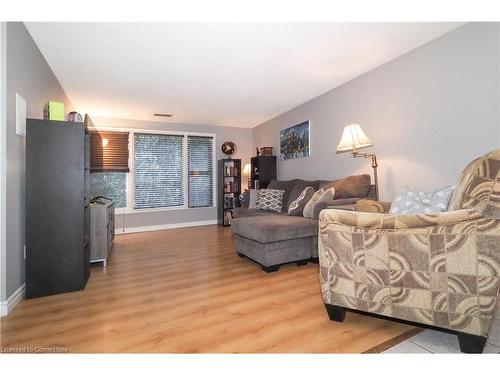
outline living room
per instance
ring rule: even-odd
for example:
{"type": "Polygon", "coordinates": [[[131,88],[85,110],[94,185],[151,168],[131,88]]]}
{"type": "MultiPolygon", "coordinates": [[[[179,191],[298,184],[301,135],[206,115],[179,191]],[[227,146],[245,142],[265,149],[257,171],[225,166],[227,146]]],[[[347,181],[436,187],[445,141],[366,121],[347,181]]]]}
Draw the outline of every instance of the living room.
{"type": "Polygon", "coordinates": [[[54,22],[1,20],[1,204],[0,301],[1,305],[0,348],[3,353],[253,353],[385,353],[389,354],[500,353],[500,76],[500,22],[459,22],[457,18],[442,22],[54,22]]]}

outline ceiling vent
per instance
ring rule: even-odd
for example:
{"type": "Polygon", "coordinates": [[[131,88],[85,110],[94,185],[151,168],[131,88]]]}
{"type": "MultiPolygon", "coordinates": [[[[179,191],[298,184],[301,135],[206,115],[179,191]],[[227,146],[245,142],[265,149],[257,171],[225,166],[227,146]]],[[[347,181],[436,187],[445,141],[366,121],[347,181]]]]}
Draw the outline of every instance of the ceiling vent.
{"type": "Polygon", "coordinates": [[[172,114],[162,113],[154,113],[153,116],[156,117],[168,117],[168,118],[173,116],[172,114]]]}

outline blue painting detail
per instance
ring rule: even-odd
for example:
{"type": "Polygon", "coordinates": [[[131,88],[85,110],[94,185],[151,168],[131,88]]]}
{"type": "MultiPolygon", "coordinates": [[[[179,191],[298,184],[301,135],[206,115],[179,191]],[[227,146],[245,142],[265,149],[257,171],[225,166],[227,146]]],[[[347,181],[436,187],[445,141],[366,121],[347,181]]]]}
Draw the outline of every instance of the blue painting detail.
{"type": "Polygon", "coordinates": [[[283,160],[305,157],[310,155],[309,144],[309,121],[305,121],[297,125],[284,129],[280,131],[280,159],[283,160]]]}

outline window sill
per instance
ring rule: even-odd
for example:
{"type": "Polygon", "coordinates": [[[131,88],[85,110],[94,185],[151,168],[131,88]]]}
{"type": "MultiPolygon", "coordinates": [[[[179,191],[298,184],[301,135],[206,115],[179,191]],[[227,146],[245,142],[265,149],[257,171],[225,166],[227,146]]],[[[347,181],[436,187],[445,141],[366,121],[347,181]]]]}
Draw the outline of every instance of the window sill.
{"type": "Polygon", "coordinates": [[[217,206],[197,207],[175,206],[177,207],[148,208],[143,209],[123,208],[118,208],[115,210],[116,214],[120,215],[121,214],[134,214],[145,213],[162,212],[166,211],[189,210],[194,210],[213,209],[217,206]]]}

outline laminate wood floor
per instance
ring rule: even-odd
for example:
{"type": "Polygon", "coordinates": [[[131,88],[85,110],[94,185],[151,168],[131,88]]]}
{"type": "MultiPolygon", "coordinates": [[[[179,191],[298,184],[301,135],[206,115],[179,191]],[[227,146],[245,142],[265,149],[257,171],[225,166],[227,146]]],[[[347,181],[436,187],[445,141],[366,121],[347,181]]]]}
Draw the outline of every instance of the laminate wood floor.
{"type": "Polygon", "coordinates": [[[331,322],[328,318],[321,299],[317,264],[298,267],[294,264],[283,266],[278,272],[266,274],[253,262],[238,257],[234,252],[231,229],[214,226],[206,226],[117,236],[106,270],[100,265],[92,266],[92,273],[86,289],[82,291],[22,301],[8,316],[1,319],[0,345],[4,348],[57,348],[61,351],[101,353],[120,352],[202,353],[354,353],[382,351],[416,333],[413,327],[348,312],[345,323],[331,322]]]}

